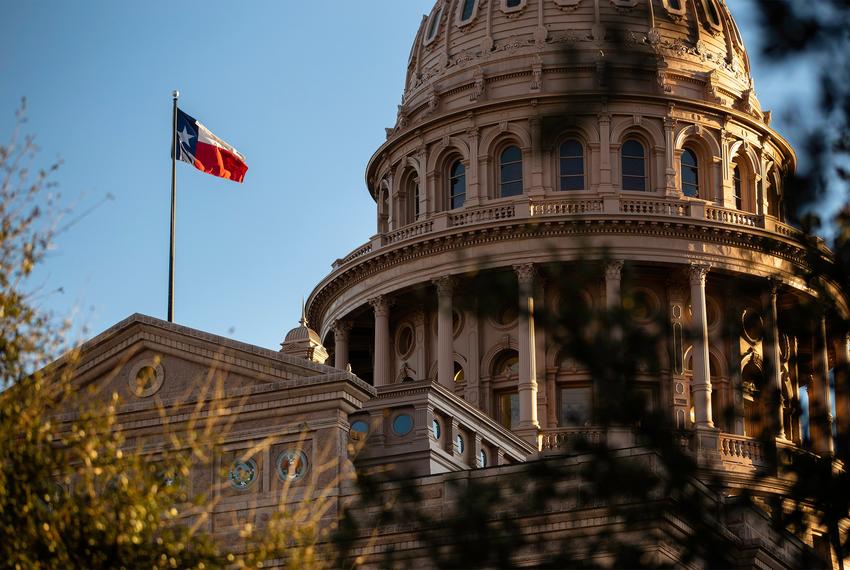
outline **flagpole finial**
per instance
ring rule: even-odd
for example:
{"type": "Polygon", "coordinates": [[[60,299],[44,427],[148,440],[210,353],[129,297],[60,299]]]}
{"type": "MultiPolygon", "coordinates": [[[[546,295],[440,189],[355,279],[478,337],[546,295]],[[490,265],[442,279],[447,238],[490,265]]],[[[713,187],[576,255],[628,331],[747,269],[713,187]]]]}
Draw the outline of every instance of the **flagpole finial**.
{"type": "Polygon", "coordinates": [[[173,90],[172,95],[174,99],[175,99],[179,98],[180,94],[178,90],[173,90]]]}
{"type": "Polygon", "coordinates": [[[307,326],[308,322],[306,316],[306,305],[304,301],[304,297],[302,295],[301,306],[301,317],[300,321],[299,321],[302,326],[307,326]]]}

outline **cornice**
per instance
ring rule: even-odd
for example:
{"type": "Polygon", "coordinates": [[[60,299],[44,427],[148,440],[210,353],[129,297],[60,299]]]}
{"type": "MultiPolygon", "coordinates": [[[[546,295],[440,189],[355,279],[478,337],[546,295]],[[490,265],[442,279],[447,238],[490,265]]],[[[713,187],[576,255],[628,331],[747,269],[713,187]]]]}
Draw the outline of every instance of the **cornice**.
{"type": "Polygon", "coordinates": [[[343,292],[368,278],[404,263],[423,258],[485,244],[532,238],[538,239],[611,235],[676,239],[730,246],[780,258],[805,271],[809,268],[805,248],[768,232],[738,227],[715,226],[690,219],[631,219],[583,216],[578,218],[504,221],[497,225],[466,227],[437,234],[429,234],[412,241],[382,248],[347,267],[340,268],[319,284],[309,300],[309,317],[312,322],[321,323],[329,304],[343,292]]]}

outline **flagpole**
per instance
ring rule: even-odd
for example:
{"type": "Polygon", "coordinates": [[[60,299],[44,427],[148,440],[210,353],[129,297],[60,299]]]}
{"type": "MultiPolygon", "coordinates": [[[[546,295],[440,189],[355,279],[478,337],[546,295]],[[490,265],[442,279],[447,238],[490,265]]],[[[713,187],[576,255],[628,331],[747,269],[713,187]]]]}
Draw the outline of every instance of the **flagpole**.
{"type": "Polygon", "coordinates": [[[179,91],[175,90],[172,92],[173,100],[172,137],[172,166],[171,191],[170,243],[169,266],[168,301],[167,318],[168,322],[173,322],[174,288],[174,270],[175,248],[175,220],[176,198],[176,161],[178,149],[177,142],[177,103],[179,96],[179,91]]]}

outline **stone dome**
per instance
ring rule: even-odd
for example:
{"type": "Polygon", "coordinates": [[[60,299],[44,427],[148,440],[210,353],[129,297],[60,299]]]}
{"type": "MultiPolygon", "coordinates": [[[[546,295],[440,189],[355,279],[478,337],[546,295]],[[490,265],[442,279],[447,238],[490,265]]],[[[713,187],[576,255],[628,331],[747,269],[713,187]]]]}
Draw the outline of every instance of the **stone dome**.
{"type": "Polygon", "coordinates": [[[308,323],[302,303],[302,314],[298,327],[291,329],[286,335],[284,340],[281,344],[281,352],[306,359],[315,362],[324,363],[328,355],[326,350],[322,344],[320,336],[312,329],[308,325],[308,323]]]}
{"type": "Polygon", "coordinates": [[[285,336],[284,342],[305,341],[312,341],[320,344],[321,340],[316,332],[307,326],[306,320],[302,319],[298,327],[291,329],[285,336]]]}
{"type": "Polygon", "coordinates": [[[761,121],[770,120],[762,112],[754,94],[749,61],[740,33],[724,1],[714,0],[439,0],[428,16],[423,16],[410,55],[404,92],[396,126],[388,131],[388,136],[444,114],[482,106],[490,102],[523,95],[534,98],[555,94],[598,95],[610,90],[619,95],[627,93],[701,101],[742,111],[761,121]]]}

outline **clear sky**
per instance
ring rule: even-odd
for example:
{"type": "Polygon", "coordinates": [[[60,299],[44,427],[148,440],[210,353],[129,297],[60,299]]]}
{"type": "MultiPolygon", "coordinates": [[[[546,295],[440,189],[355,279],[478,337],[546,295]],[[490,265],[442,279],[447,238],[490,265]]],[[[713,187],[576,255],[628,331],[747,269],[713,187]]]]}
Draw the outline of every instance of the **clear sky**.
{"type": "MultiPolygon", "coordinates": [[[[65,162],[56,178],[60,191],[78,214],[98,206],[63,233],[36,276],[39,303],[59,316],[76,315],[76,337],[89,337],[137,311],[165,319],[169,225],[171,90],[181,90],[181,107],[245,155],[250,169],[242,185],[200,173],[186,163],[178,164],[177,257],[175,319],[178,323],[274,349],[300,316],[300,302],[329,271],[332,262],[368,240],[375,230],[374,204],[364,186],[364,168],[373,151],[385,140],[384,128],[394,124],[410,47],[422,15],[430,10],[434,0],[317,0],[150,2],[103,0],[72,2],[33,0],[6,3],[0,30],[0,140],[7,140],[21,96],[28,97],[28,132],[35,134],[44,164],[59,157],[65,162]]],[[[750,0],[728,0],[754,60],[757,93],[765,109],[784,109],[810,86],[806,67],[771,70],[759,63],[750,0]]],[[[773,124],[782,132],[782,115],[773,124]]]]}

